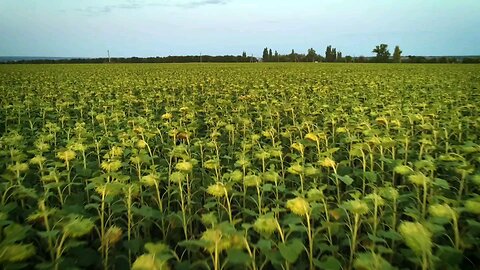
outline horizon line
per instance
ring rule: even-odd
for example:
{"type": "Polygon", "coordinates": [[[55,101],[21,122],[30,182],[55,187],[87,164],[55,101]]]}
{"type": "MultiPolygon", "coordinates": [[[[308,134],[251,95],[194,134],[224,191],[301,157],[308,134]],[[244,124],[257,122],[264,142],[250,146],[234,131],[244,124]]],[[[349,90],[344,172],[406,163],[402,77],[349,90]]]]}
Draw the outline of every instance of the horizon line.
{"type": "MultiPolygon", "coordinates": [[[[0,58],[18,58],[22,57],[27,58],[52,58],[75,59],[90,59],[109,58],[108,56],[50,56],[28,55],[0,55],[0,58]]],[[[214,57],[221,56],[243,56],[240,54],[219,54],[215,55],[205,54],[182,54],[180,55],[171,55],[161,56],[157,55],[153,56],[134,56],[136,55],[128,56],[110,56],[110,58],[156,58],[175,57],[180,57],[203,56],[201,57],[210,56],[214,57]]],[[[478,54],[469,54],[447,55],[448,54],[440,55],[418,55],[412,54],[406,55],[402,55],[402,57],[416,56],[423,57],[480,57],[480,53],[478,54]]],[[[360,57],[375,57],[375,55],[347,55],[343,56],[360,57]]],[[[251,57],[262,58],[261,56],[251,55],[247,55],[247,57],[251,57]]],[[[316,54],[319,56],[324,57],[324,54],[316,54]]],[[[279,54],[282,55],[290,55],[288,54],[279,54]]],[[[295,53],[298,54],[305,54],[303,53],[295,53]]]]}

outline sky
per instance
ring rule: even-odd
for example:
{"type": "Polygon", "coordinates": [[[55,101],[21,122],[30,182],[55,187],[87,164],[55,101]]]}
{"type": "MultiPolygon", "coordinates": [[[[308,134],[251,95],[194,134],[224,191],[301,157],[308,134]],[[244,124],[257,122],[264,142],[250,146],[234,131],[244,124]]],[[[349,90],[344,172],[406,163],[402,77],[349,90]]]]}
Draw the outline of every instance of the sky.
{"type": "Polygon", "coordinates": [[[100,57],[105,57],[108,49],[113,57],[187,55],[238,55],[245,51],[248,55],[261,56],[264,47],[272,48],[282,54],[288,54],[293,49],[299,53],[306,53],[308,48],[314,48],[318,54],[324,54],[326,45],[331,45],[346,56],[371,56],[373,47],[381,43],[388,43],[391,53],[398,44],[405,55],[480,55],[480,0],[255,0],[0,0],[0,56],[100,57]]]}

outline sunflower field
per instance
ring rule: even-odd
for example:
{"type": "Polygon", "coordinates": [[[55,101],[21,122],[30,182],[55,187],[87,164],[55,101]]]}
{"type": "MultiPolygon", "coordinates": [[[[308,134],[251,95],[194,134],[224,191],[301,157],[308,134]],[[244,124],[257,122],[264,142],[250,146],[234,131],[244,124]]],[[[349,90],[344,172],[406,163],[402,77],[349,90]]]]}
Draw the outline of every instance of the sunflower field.
{"type": "Polygon", "coordinates": [[[476,269],[480,263],[480,65],[334,64],[259,63],[255,64],[190,64],[0,65],[0,269],[123,269],[146,270],[184,269],[346,269],[476,269]]]}

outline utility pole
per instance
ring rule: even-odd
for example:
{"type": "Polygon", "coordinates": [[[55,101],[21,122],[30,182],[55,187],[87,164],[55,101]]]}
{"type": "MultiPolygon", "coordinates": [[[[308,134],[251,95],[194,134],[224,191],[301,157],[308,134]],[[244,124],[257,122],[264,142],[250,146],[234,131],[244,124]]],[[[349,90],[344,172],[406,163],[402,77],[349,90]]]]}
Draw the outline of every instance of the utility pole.
{"type": "Polygon", "coordinates": [[[111,60],[109,50],[107,50],[108,60],[109,63],[111,63],[111,60]]]}

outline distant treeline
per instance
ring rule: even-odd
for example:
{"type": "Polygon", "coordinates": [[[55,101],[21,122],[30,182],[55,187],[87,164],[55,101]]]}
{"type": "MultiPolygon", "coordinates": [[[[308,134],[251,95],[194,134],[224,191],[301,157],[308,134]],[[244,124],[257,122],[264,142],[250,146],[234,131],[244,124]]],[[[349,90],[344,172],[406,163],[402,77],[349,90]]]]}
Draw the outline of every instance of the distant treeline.
{"type": "Polygon", "coordinates": [[[326,47],[324,55],[318,54],[314,48],[307,49],[307,54],[297,53],[292,49],[290,54],[281,55],[277,51],[267,47],[263,49],[262,60],[264,62],[329,62],[352,63],[480,63],[480,56],[471,57],[459,56],[407,56],[403,56],[399,46],[396,46],[392,55],[389,50],[387,44],[380,44],[371,51],[377,55],[372,57],[360,56],[356,56],[354,57],[349,55],[343,56],[342,52],[334,48],[330,45],[326,47]]]}
{"type": "Polygon", "coordinates": [[[393,56],[390,52],[387,44],[380,44],[371,51],[377,56],[369,57],[362,56],[354,57],[349,55],[343,56],[342,52],[338,51],[330,45],[326,47],[324,54],[317,54],[316,50],[312,48],[308,49],[306,54],[294,52],[293,48],[289,54],[281,54],[266,47],[263,51],[262,58],[258,58],[248,55],[245,51],[240,55],[227,55],[221,56],[199,55],[179,56],[155,57],[103,58],[73,58],[51,59],[30,59],[8,60],[4,63],[14,63],[25,64],[29,63],[38,64],[61,63],[188,63],[203,62],[218,63],[265,62],[329,62],[352,63],[457,63],[480,64],[480,56],[469,57],[465,56],[443,56],[439,57],[427,56],[402,56],[402,52],[399,46],[395,46],[393,56]]]}
{"type": "MultiPolygon", "coordinates": [[[[204,55],[200,61],[200,56],[179,56],[157,57],[151,57],[143,58],[139,57],[121,58],[111,58],[110,63],[197,63],[201,62],[216,63],[239,63],[258,62],[263,60],[252,57],[245,58],[241,56],[212,56],[204,55]]],[[[480,64],[480,57],[434,57],[412,56],[408,56],[406,57],[402,57],[402,63],[452,63],[475,64],[480,64]]],[[[109,63],[109,58],[76,58],[74,59],[47,59],[21,60],[2,62],[0,64],[63,64],[90,63],[109,63]]],[[[332,62],[341,63],[379,63],[375,57],[366,57],[362,56],[356,57],[347,56],[341,59],[332,62]]],[[[297,54],[296,55],[293,61],[288,56],[280,55],[273,61],[263,61],[266,62],[313,62],[305,56],[307,55],[297,54]]],[[[316,62],[329,62],[322,56],[314,58],[316,62]]]]}
{"type": "Polygon", "coordinates": [[[205,55],[201,56],[197,55],[198,56],[178,56],[156,57],[145,57],[113,58],[83,58],[61,59],[41,59],[25,60],[9,61],[4,63],[32,64],[69,63],[139,63],[184,63],[203,62],[220,63],[229,62],[233,63],[240,62],[247,62],[258,61],[256,57],[236,56],[232,55],[218,56],[213,56],[205,55]]]}
{"type": "Polygon", "coordinates": [[[412,56],[408,56],[407,58],[403,59],[402,58],[402,63],[455,63],[474,64],[479,64],[480,62],[480,57],[434,57],[412,56]]]}

